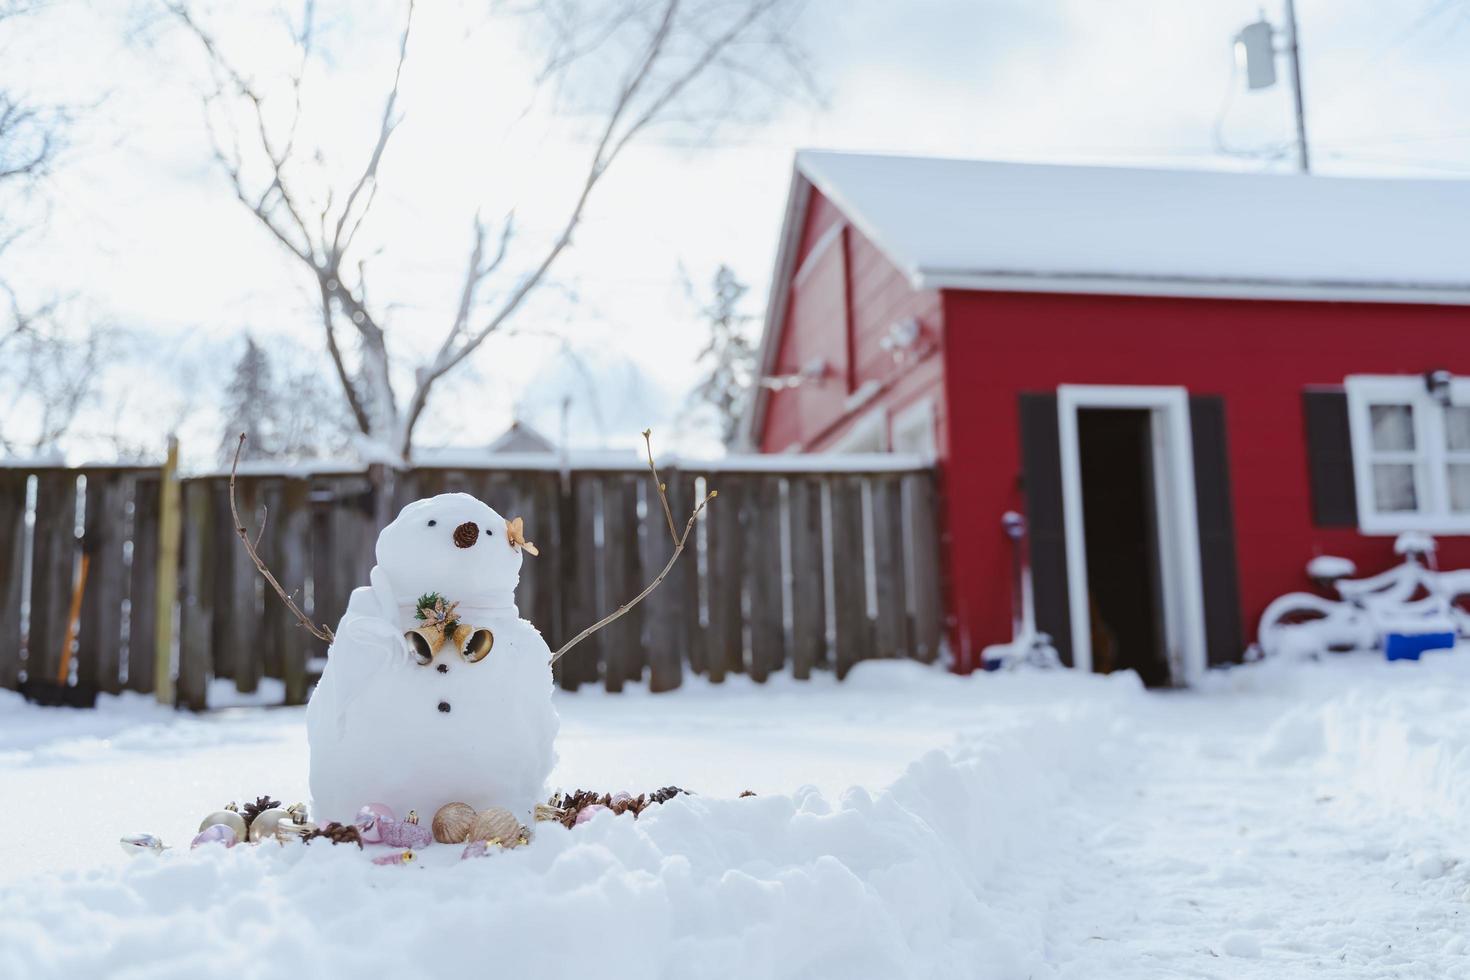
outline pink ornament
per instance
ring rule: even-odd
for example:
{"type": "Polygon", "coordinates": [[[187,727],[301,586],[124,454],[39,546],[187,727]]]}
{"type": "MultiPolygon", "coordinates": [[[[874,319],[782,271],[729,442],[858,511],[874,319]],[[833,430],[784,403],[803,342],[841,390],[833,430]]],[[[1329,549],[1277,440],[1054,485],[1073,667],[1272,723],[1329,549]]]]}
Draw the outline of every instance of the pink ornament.
{"type": "Polygon", "coordinates": [[[482,840],[472,841],[466,845],[460,857],[460,860],[482,857],[486,856],[490,851],[490,846],[487,841],[482,840]]]}
{"type": "Polygon", "coordinates": [[[379,843],[383,842],[381,826],[384,821],[396,822],[396,818],[392,810],[384,804],[378,803],[369,803],[360,808],[356,815],[355,824],[360,834],[362,840],[366,843],[379,843]]]}
{"type": "Polygon", "coordinates": [[[222,843],[227,848],[235,846],[239,841],[237,834],[233,828],[224,824],[213,824],[206,828],[195,836],[191,842],[191,849],[210,843],[222,843]]]}
{"type": "Polygon", "coordinates": [[[375,865],[399,865],[409,863],[415,860],[415,854],[410,850],[406,850],[401,852],[381,856],[372,859],[375,865]]]}
{"type": "Polygon", "coordinates": [[[580,825],[592,819],[597,813],[608,811],[610,807],[600,804],[592,804],[579,810],[576,815],[573,826],[580,825]]]}
{"type": "Polygon", "coordinates": [[[375,824],[379,841],[392,847],[412,848],[425,846],[433,842],[433,836],[430,827],[408,821],[399,821],[389,818],[378,818],[375,824]]]}

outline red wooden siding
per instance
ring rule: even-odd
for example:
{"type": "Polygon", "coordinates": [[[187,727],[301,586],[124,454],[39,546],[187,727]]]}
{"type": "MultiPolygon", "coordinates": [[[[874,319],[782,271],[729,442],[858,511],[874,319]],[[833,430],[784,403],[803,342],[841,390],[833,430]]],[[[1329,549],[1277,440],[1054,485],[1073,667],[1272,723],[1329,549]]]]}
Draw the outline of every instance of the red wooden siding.
{"type": "MultiPolygon", "coordinates": [[[[1000,529],[1000,514],[1021,508],[1017,393],[1054,390],[1059,384],[1184,385],[1193,393],[1224,396],[1237,535],[1243,634],[1253,639],[1256,621],[1267,603],[1278,594],[1307,586],[1302,566],[1314,554],[1329,553],[1351,558],[1365,574],[1393,564],[1392,537],[1368,537],[1350,529],[1318,529],[1312,523],[1301,393],[1308,385],[1338,385],[1350,373],[1416,373],[1439,367],[1470,375],[1470,311],[1455,307],[1010,293],[948,292],[944,294],[946,398],[955,436],[944,473],[954,633],[960,669],[973,668],[981,647],[1009,636],[1008,544],[1000,529]]],[[[1445,566],[1470,567],[1470,537],[1444,539],[1440,559],[1445,566]]]]}
{"type": "Polygon", "coordinates": [[[774,374],[795,374],[812,358],[824,358],[834,371],[828,380],[770,394],[758,446],[764,452],[779,452],[794,448],[816,452],[830,447],[858,421],[880,407],[892,417],[925,396],[935,397],[936,444],[942,447],[946,429],[940,387],[942,364],[938,351],[941,335],[941,306],[938,293],[913,291],[904,275],[824,197],[812,190],[800,242],[774,374]],[[899,366],[879,342],[894,324],[911,316],[923,325],[922,354],[899,366]],[[849,396],[870,381],[880,386],[878,393],[860,406],[847,407],[849,396]]]}

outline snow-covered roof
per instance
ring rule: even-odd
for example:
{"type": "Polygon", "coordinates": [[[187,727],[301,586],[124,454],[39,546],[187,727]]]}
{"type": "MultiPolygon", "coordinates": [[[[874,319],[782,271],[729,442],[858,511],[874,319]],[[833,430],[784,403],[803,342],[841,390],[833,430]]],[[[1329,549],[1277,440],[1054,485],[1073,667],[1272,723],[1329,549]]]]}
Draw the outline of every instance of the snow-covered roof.
{"type": "MultiPolygon", "coordinates": [[[[908,277],[914,288],[1470,305],[1470,180],[1348,178],[1232,172],[1034,164],[807,150],[797,153],[758,361],[764,374],[773,368],[812,189],[828,199],[908,277]]],[[[762,388],[751,401],[742,426],[742,448],[753,448],[769,396],[762,388]]]]}
{"type": "Polygon", "coordinates": [[[797,154],[796,173],[830,200],[920,288],[956,288],[1455,303],[1470,303],[1470,181],[1348,178],[1248,173],[1031,164],[806,151],[797,154]]]}

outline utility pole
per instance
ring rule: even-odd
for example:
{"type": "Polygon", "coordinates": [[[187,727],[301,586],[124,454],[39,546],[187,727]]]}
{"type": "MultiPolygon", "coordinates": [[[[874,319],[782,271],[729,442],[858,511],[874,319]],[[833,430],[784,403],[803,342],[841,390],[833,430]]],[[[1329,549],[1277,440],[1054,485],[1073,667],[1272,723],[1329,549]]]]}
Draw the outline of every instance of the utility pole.
{"type": "Polygon", "coordinates": [[[1257,21],[1246,26],[1236,35],[1237,57],[1244,63],[1248,90],[1268,89],[1277,82],[1276,61],[1278,55],[1286,54],[1291,67],[1298,168],[1304,175],[1310,172],[1300,60],[1298,32],[1293,0],[1284,0],[1287,42],[1285,48],[1277,48],[1278,31],[1265,19],[1264,9],[1257,21]]]}
{"type": "Polygon", "coordinates": [[[1286,21],[1289,34],[1289,45],[1287,51],[1291,64],[1292,74],[1299,169],[1304,174],[1310,173],[1310,166],[1306,131],[1299,48],[1298,31],[1294,7],[1294,0],[1284,0],[1286,21]]]}

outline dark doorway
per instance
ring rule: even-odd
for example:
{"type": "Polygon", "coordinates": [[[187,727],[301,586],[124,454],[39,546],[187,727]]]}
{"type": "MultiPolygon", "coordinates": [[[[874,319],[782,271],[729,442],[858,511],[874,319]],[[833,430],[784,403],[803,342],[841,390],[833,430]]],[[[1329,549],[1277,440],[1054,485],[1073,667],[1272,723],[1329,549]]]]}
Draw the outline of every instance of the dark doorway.
{"type": "Polygon", "coordinates": [[[1151,447],[1151,412],[1141,409],[1082,409],[1077,415],[1093,668],[1098,672],[1134,669],[1147,686],[1165,686],[1171,681],[1165,650],[1156,499],[1151,447]]]}

